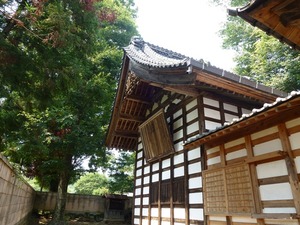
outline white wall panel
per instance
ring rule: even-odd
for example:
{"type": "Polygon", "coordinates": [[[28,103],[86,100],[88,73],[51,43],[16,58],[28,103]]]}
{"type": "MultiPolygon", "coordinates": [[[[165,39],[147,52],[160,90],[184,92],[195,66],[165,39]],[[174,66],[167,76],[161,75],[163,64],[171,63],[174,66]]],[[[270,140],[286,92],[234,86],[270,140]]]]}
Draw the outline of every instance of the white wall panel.
{"type": "Polygon", "coordinates": [[[187,134],[193,133],[194,132],[199,131],[199,123],[197,120],[195,123],[191,124],[188,126],[187,127],[187,134]]]}
{"type": "Polygon", "coordinates": [[[140,225],[140,219],[139,218],[135,218],[133,222],[134,222],[135,225],[140,225]]]}
{"type": "Polygon", "coordinates": [[[138,160],[137,162],[137,166],[136,167],[138,168],[142,166],[143,165],[143,161],[142,160],[138,160]]]}
{"type": "Polygon", "coordinates": [[[247,156],[247,151],[246,149],[242,149],[240,150],[228,153],[226,156],[226,160],[230,160],[238,158],[247,156]]]}
{"type": "Polygon", "coordinates": [[[175,155],[173,159],[174,161],[174,165],[176,165],[184,162],[184,156],[182,152],[181,154],[175,155]]]}
{"type": "Polygon", "coordinates": [[[152,182],[156,182],[159,181],[159,175],[160,174],[156,173],[152,175],[152,182]]]}
{"type": "Polygon", "coordinates": [[[149,209],[147,208],[142,208],[142,215],[144,216],[148,216],[148,213],[149,209]]]}
{"type": "Polygon", "coordinates": [[[145,186],[147,187],[143,187],[143,193],[144,195],[149,194],[149,186],[145,186]]]}
{"type": "Polygon", "coordinates": [[[221,118],[220,111],[215,110],[208,108],[204,108],[204,115],[207,117],[214,118],[220,120],[221,118]]]}
{"type": "Polygon", "coordinates": [[[238,224],[246,223],[250,223],[257,224],[257,220],[253,218],[245,217],[234,217],[233,215],[232,220],[232,222],[234,222],[238,224]]]}
{"type": "Polygon", "coordinates": [[[177,177],[184,176],[184,167],[178,167],[180,168],[175,168],[174,171],[174,177],[177,177]]]}
{"type": "Polygon", "coordinates": [[[203,101],[203,103],[207,105],[213,106],[219,108],[219,101],[213,100],[214,99],[205,98],[204,96],[203,101]]]}
{"type": "Polygon", "coordinates": [[[282,147],[280,139],[276,139],[266,142],[253,146],[254,156],[255,154],[255,156],[272,152],[280,150],[282,150],[282,147]]]}
{"type": "Polygon", "coordinates": [[[192,174],[201,172],[201,163],[199,162],[191,164],[188,165],[188,174],[192,174]]]}
{"type": "Polygon", "coordinates": [[[140,195],[141,193],[141,188],[136,188],[135,191],[135,195],[140,195]]]}
{"type": "Polygon", "coordinates": [[[189,211],[189,215],[191,220],[203,220],[203,209],[195,208],[190,208],[189,211]]]}
{"type": "Polygon", "coordinates": [[[194,99],[194,100],[190,102],[190,103],[186,105],[186,109],[187,111],[191,109],[192,108],[197,105],[197,99],[194,99]]]}
{"type": "Polygon", "coordinates": [[[143,205],[144,205],[148,206],[149,204],[149,197],[144,197],[143,200],[143,205]]]}
{"type": "Polygon", "coordinates": [[[136,179],[136,183],[135,181],[136,185],[137,186],[141,185],[141,178],[136,179]]]}
{"type": "MultiPolygon", "coordinates": [[[[137,153],[137,159],[138,159],[142,158],[143,154],[143,151],[141,151],[137,153]]],[[[139,146],[141,145],[140,143],[139,146]]],[[[140,149],[140,148],[139,147],[139,149],[140,149]]]]}
{"type": "Polygon", "coordinates": [[[211,121],[205,120],[205,128],[209,130],[215,130],[216,128],[222,126],[220,125],[222,124],[211,121]]]}
{"type": "Polygon", "coordinates": [[[140,208],[135,208],[134,211],[134,215],[139,216],[140,214],[140,208]]]}
{"type": "Polygon", "coordinates": [[[161,216],[164,217],[170,217],[171,213],[170,215],[170,208],[161,208],[161,216]]]}
{"type": "Polygon", "coordinates": [[[153,171],[158,171],[159,169],[159,161],[158,163],[154,163],[152,166],[152,171],[155,172],[153,171]]]}
{"type": "Polygon", "coordinates": [[[141,176],[142,174],[142,169],[138,169],[137,171],[136,169],[136,176],[141,176]]]}
{"type": "Polygon", "coordinates": [[[220,150],[220,148],[221,147],[217,146],[216,147],[208,149],[209,150],[206,150],[207,155],[217,152],[221,151],[220,150]]]}
{"type": "Polygon", "coordinates": [[[238,107],[237,106],[225,103],[223,105],[224,109],[232,112],[238,113],[238,107]]]}
{"type": "Polygon", "coordinates": [[[158,217],[158,208],[151,208],[151,217],[158,217]]]}
{"type": "Polygon", "coordinates": [[[198,109],[196,109],[191,112],[187,114],[187,119],[186,117],[187,122],[189,122],[194,119],[198,118],[198,109]]]}
{"type": "Polygon", "coordinates": [[[296,157],[295,160],[296,167],[297,171],[297,173],[300,173],[300,157],[296,157]]]}
{"type": "Polygon", "coordinates": [[[259,187],[261,198],[261,200],[286,200],[293,199],[291,188],[289,183],[280,183],[278,184],[262,185],[259,187]]]}
{"type": "Polygon", "coordinates": [[[241,144],[245,143],[245,139],[244,138],[240,138],[226,143],[225,143],[224,147],[227,148],[228,148],[241,144]]]}
{"type": "Polygon", "coordinates": [[[142,225],[148,225],[148,221],[149,223],[148,219],[143,219],[142,221],[142,225]]]}
{"type": "Polygon", "coordinates": [[[250,114],[251,112],[251,110],[243,108],[242,109],[242,114],[250,114]]]}
{"type": "Polygon", "coordinates": [[[144,174],[148,174],[150,171],[150,166],[149,165],[145,167],[144,168],[144,174]]]}
{"type": "MultiPolygon", "coordinates": [[[[282,207],[278,208],[265,208],[263,209],[263,213],[296,213],[296,212],[295,208],[289,208],[282,207]]],[[[278,225],[278,222],[275,224],[278,225]]],[[[281,223],[280,225],[282,225],[281,223]]]]}
{"type": "Polygon", "coordinates": [[[170,221],[161,221],[161,225],[170,225],[170,221]]]}
{"type": "Polygon", "coordinates": [[[196,193],[190,193],[189,196],[189,203],[192,204],[202,204],[203,202],[203,200],[202,193],[200,192],[196,193]]]}
{"type": "Polygon", "coordinates": [[[299,149],[300,149],[300,140],[299,142],[300,138],[300,133],[295,133],[291,135],[290,134],[289,138],[291,145],[292,150],[299,149]]]}
{"type": "Polygon", "coordinates": [[[201,177],[196,177],[194,178],[190,178],[189,180],[189,184],[188,182],[189,186],[189,189],[197,188],[201,188],[202,186],[202,181],[201,177]]]}
{"type": "Polygon", "coordinates": [[[182,129],[173,134],[173,140],[175,141],[183,137],[183,130],[182,129]]]}
{"type": "Polygon", "coordinates": [[[166,170],[168,171],[163,171],[162,174],[162,180],[165,180],[170,179],[170,170],[166,170]]]}
{"type": "Polygon", "coordinates": [[[182,115],[182,109],[179,110],[173,114],[173,118],[175,119],[182,115]]]}
{"type": "Polygon", "coordinates": [[[185,208],[176,208],[175,206],[174,211],[174,218],[179,219],[185,219],[185,208]]]}
{"type": "Polygon", "coordinates": [[[216,156],[218,157],[211,158],[207,160],[207,165],[213,165],[221,162],[221,160],[220,156],[216,156]]]}
{"type": "Polygon", "coordinates": [[[200,147],[189,151],[188,152],[188,159],[189,161],[195,159],[199,159],[201,156],[200,151],[200,147]]]}
{"type": "Polygon", "coordinates": [[[279,161],[268,162],[270,163],[259,164],[256,166],[257,174],[258,179],[268,178],[270,177],[283,176],[288,174],[286,164],[284,160],[277,160],[279,161]]]}
{"type": "Polygon", "coordinates": [[[177,143],[174,145],[174,147],[175,151],[179,151],[183,150],[183,142],[181,141],[177,143]]]}
{"type": "Polygon", "coordinates": [[[171,162],[170,158],[163,160],[162,163],[162,167],[163,169],[169,167],[170,167],[170,160],[171,162]]]}
{"type": "Polygon", "coordinates": [[[286,123],[286,127],[289,128],[293,127],[297,125],[300,125],[300,117],[295,119],[294,119],[287,122],[286,123]]]}
{"type": "Polygon", "coordinates": [[[148,184],[150,182],[150,178],[151,177],[147,176],[145,177],[144,178],[144,184],[148,184]]]}
{"type": "Polygon", "coordinates": [[[255,133],[250,136],[252,137],[250,138],[255,139],[266,136],[267,135],[277,133],[278,131],[277,127],[274,126],[274,127],[269,128],[255,133]]]}
{"type": "Polygon", "coordinates": [[[182,126],[183,126],[183,119],[181,118],[177,120],[173,123],[173,130],[174,130],[182,126]]]}
{"type": "Polygon", "coordinates": [[[141,199],[139,198],[135,198],[135,205],[140,205],[141,203],[141,199]]]}

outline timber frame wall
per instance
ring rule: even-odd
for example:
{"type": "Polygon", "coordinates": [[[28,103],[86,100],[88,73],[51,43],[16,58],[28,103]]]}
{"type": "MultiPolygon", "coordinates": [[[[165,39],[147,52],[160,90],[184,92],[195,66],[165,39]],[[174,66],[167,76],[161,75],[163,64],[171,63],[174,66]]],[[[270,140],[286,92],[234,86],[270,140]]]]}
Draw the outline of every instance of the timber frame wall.
{"type": "MultiPolygon", "coordinates": [[[[238,137],[225,130],[219,133],[215,133],[214,136],[219,138],[212,141],[199,139],[186,145],[185,150],[193,149],[198,146],[204,149],[207,160],[207,168],[202,173],[203,178],[204,208],[207,224],[212,225],[229,225],[245,224],[249,225],[254,224],[265,225],[269,224],[292,225],[300,225],[300,184],[299,180],[300,174],[300,109],[299,111],[300,98],[298,97],[294,102],[287,102],[286,106],[273,107],[271,111],[261,113],[252,119],[253,123],[245,121],[244,124],[249,124],[248,133],[243,133],[238,137]],[[279,112],[286,107],[294,107],[294,109],[289,111],[279,112]],[[260,122],[261,127],[255,125],[261,118],[265,118],[265,121],[260,122]],[[272,113],[276,115],[272,117],[271,122],[267,121],[272,113]],[[227,139],[221,136],[227,134],[227,139]],[[254,125],[254,129],[249,126],[254,125]]],[[[237,124],[236,129],[238,126],[242,129],[243,125],[237,124]]]]}
{"type": "Polygon", "coordinates": [[[203,197],[202,172],[206,167],[206,161],[204,151],[200,146],[192,149],[186,150],[183,149],[183,143],[190,138],[221,126],[226,122],[238,117],[245,113],[249,113],[254,106],[246,103],[234,101],[218,95],[203,92],[200,96],[194,98],[170,92],[165,91],[154,97],[154,102],[152,108],[148,113],[148,119],[159,111],[163,110],[169,127],[174,148],[173,152],[153,160],[146,160],[141,137],[139,140],[136,157],[135,174],[135,187],[133,209],[133,225],[164,225],[205,224],[203,197]]]}

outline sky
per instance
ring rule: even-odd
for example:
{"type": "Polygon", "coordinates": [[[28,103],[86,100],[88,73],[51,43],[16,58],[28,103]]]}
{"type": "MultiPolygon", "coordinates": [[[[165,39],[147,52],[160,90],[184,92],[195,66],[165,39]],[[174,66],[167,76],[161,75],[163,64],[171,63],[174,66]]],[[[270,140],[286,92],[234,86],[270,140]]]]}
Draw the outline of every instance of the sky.
{"type": "Polygon", "coordinates": [[[232,59],[235,54],[231,51],[222,49],[222,39],[218,36],[218,32],[223,24],[226,20],[227,13],[225,7],[217,7],[212,5],[206,0],[135,0],[135,3],[138,8],[138,17],[136,21],[138,26],[138,30],[141,36],[145,41],[150,43],[184,55],[193,58],[197,60],[202,59],[209,62],[213,65],[226,70],[232,70],[234,63],[232,59]]]}

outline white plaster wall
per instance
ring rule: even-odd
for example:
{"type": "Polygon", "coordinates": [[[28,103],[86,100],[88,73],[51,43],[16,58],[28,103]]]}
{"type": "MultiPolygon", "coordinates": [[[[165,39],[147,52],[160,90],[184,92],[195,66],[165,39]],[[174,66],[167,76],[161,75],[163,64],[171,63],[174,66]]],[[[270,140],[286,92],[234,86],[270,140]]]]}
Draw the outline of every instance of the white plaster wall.
{"type": "Polygon", "coordinates": [[[141,204],[141,199],[139,198],[135,198],[135,205],[137,206],[141,204]]]}
{"type": "Polygon", "coordinates": [[[204,96],[203,101],[203,103],[207,105],[213,106],[219,108],[219,101],[213,100],[214,99],[205,98],[204,96]]]}
{"type": "Polygon", "coordinates": [[[233,216],[232,218],[232,222],[239,224],[247,223],[251,223],[255,224],[257,223],[256,219],[252,218],[244,217],[237,217],[233,216]]]}
{"type": "Polygon", "coordinates": [[[203,220],[203,209],[195,208],[191,208],[190,207],[189,212],[190,219],[195,220],[203,220]]]}
{"type": "Polygon", "coordinates": [[[179,154],[175,155],[173,159],[174,161],[174,165],[176,165],[184,162],[184,156],[182,152],[181,154],[179,154]]]}
{"type": "Polygon", "coordinates": [[[152,165],[152,172],[160,170],[159,169],[159,162],[155,163],[152,165]]]}
{"type": "Polygon", "coordinates": [[[182,115],[182,109],[179,110],[173,114],[173,118],[175,119],[182,115]]]}
{"type": "Polygon", "coordinates": [[[136,183],[135,181],[136,185],[137,186],[141,185],[141,179],[140,178],[136,179],[136,183]]]}
{"type": "Polygon", "coordinates": [[[216,147],[208,149],[209,150],[206,150],[207,155],[217,152],[221,151],[220,150],[220,148],[221,147],[217,146],[216,147]]]}
{"type": "Polygon", "coordinates": [[[201,192],[197,192],[199,193],[190,193],[189,196],[189,203],[192,204],[202,204],[203,202],[203,197],[201,192]]]}
{"type": "Polygon", "coordinates": [[[256,167],[257,175],[258,179],[268,178],[272,177],[288,175],[286,164],[284,160],[277,160],[279,161],[268,162],[270,163],[258,164],[256,167]]]}
{"type": "Polygon", "coordinates": [[[298,221],[296,220],[292,220],[280,219],[276,220],[272,219],[274,220],[270,219],[265,219],[265,224],[268,225],[279,225],[277,224],[282,225],[299,225],[298,221]]]}
{"type": "Polygon", "coordinates": [[[149,204],[149,197],[144,197],[143,200],[143,205],[144,205],[148,206],[149,204]]]}
{"type": "Polygon", "coordinates": [[[218,157],[211,158],[207,160],[207,165],[210,165],[208,166],[212,165],[217,164],[221,162],[220,156],[216,156],[218,157]]]}
{"type": "Polygon", "coordinates": [[[222,124],[211,121],[205,120],[205,128],[209,130],[215,130],[216,128],[222,126],[220,125],[222,124]]]}
{"type": "Polygon", "coordinates": [[[185,208],[176,208],[175,206],[174,211],[174,218],[179,219],[185,219],[185,208]]]}
{"type": "Polygon", "coordinates": [[[202,187],[202,178],[200,177],[196,177],[194,178],[190,178],[189,180],[189,184],[188,182],[189,189],[200,188],[202,187]]]}
{"type": "Polygon", "coordinates": [[[163,169],[167,167],[170,167],[170,158],[163,160],[162,163],[162,167],[163,169]]]}
{"type": "Polygon", "coordinates": [[[138,160],[137,163],[136,167],[138,168],[142,166],[142,164],[143,160],[138,160]]]}
{"type": "Polygon", "coordinates": [[[238,118],[238,116],[226,113],[225,114],[225,120],[226,122],[230,122],[233,121],[234,118],[238,118]]]}
{"type": "Polygon", "coordinates": [[[140,195],[141,193],[141,188],[136,188],[135,191],[135,195],[140,195]]]}
{"type": "Polygon", "coordinates": [[[160,174],[156,173],[152,175],[152,182],[156,182],[159,181],[159,175],[160,174]]]}
{"type": "Polygon", "coordinates": [[[290,185],[289,183],[279,183],[277,184],[261,185],[259,188],[261,199],[262,201],[273,200],[289,200],[293,199],[293,197],[290,185]]]}
{"type": "Polygon", "coordinates": [[[151,208],[151,217],[158,217],[158,208],[151,208]]]}
{"type": "Polygon", "coordinates": [[[183,119],[181,118],[177,120],[173,123],[173,128],[174,130],[182,126],[183,126],[183,119]]]}
{"type": "Polygon", "coordinates": [[[145,168],[144,166],[144,174],[149,174],[150,172],[150,166],[146,166],[145,168]]]}
{"type": "Polygon", "coordinates": [[[237,106],[226,103],[223,104],[224,109],[232,112],[238,113],[238,109],[237,106]]]}
{"type": "Polygon", "coordinates": [[[149,176],[145,176],[144,178],[144,182],[143,180],[144,184],[148,184],[150,181],[150,177],[149,176]]]}
{"type": "Polygon", "coordinates": [[[140,208],[135,208],[134,211],[134,215],[139,216],[140,214],[140,208]]]}
{"type": "Polygon", "coordinates": [[[137,153],[137,159],[139,159],[143,157],[143,152],[141,151],[137,153]]]}
{"type": "Polygon", "coordinates": [[[280,150],[282,150],[282,145],[280,139],[276,139],[266,142],[253,146],[253,151],[255,156],[264,154],[280,150]]]}
{"type": "Polygon", "coordinates": [[[240,138],[226,143],[225,143],[224,147],[227,148],[229,148],[237,145],[242,144],[246,141],[245,140],[244,138],[240,138]]]}
{"type": "Polygon", "coordinates": [[[175,151],[179,151],[183,150],[183,142],[181,141],[177,143],[174,145],[174,147],[175,151]]]}
{"type": "Polygon", "coordinates": [[[231,160],[247,156],[247,150],[245,149],[240,149],[242,150],[235,151],[227,154],[226,156],[226,160],[231,160]]]}
{"type": "Polygon", "coordinates": [[[190,121],[197,118],[198,116],[198,109],[196,109],[191,112],[187,114],[187,122],[191,122],[190,121]]]}
{"type": "Polygon", "coordinates": [[[201,156],[200,152],[200,148],[198,148],[188,151],[188,159],[189,161],[195,159],[199,159],[201,156]]]}
{"type": "Polygon", "coordinates": [[[135,225],[140,225],[140,219],[139,218],[135,218],[133,222],[134,222],[135,225]]]}
{"type": "Polygon", "coordinates": [[[173,134],[173,141],[175,141],[183,137],[183,130],[182,129],[173,134]]]}
{"type": "Polygon", "coordinates": [[[287,128],[296,127],[294,126],[300,125],[300,118],[296,118],[296,119],[291,120],[285,123],[287,128]]]}
{"type": "Polygon", "coordinates": [[[142,215],[144,216],[148,216],[148,213],[149,209],[147,208],[142,208],[142,215]]]}
{"type": "Polygon", "coordinates": [[[300,149],[300,140],[299,142],[300,138],[300,131],[299,133],[295,133],[289,136],[289,138],[291,145],[292,150],[300,149]]]}
{"type": "Polygon", "coordinates": [[[148,225],[148,219],[142,219],[142,225],[148,225]]]}
{"type": "Polygon", "coordinates": [[[197,121],[192,124],[188,126],[187,127],[187,134],[193,133],[194,132],[199,131],[199,122],[197,121]]]}
{"type": "Polygon", "coordinates": [[[144,195],[149,194],[149,186],[145,186],[147,187],[143,187],[143,194],[146,194],[144,195]]]}
{"type": "Polygon", "coordinates": [[[195,162],[197,163],[189,164],[188,167],[188,173],[191,174],[197,173],[201,172],[201,163],[199,162],[195,162]]]}
{"type": "MultiPolygon", "coordinates": [[[[263,209],[263,213],[296,213],[296,212],[295,208],[279,207],[281,208],[265,208],[263,209]]],[[[277,221],[276,225],[279,223],[277,221]]]]}
{"type": "Polygon", "coordinates": [[[161,208],[161,216],[164,217],[170,217],[171,213],[170,215],[170,208],[161,208]]]}
{"type": "Polygon", "coordinates": [[[277,126],[276,128],[275,126],[258,132],[252,134],[251,137],[252,140],[256,140],[255,139],[263,137],[267,135],[277,133],[278,131],[277,126]]]}
{"type": "Polygon", "coordinates": [[[171,178],[170,174],[171,176],[170,170],[166,170],[168,171],[163,171],[162,174],[162,180],[166,180],[171,178]]]}
{"type": "Polygon", "coordinates": [[[215,110],[208,108],[204,108],[204,115],[207,117],[218,119],[220,120],[221,118],[220,111],[215,110]]]}
{"type": "Polygon", "coordinates": [[[194,100],[190,102],[190,103],[186,105],[186,109],[187,111],[191,109],[192,108],[197,105],[197,99],[194,99],[194,100]]]}
{"type": "Polygon", "coordinates": [[[174,177],[177,177],[184,176],[184,167],[183,166],[181,167],[175,168],[174,171],[174,177]]]}

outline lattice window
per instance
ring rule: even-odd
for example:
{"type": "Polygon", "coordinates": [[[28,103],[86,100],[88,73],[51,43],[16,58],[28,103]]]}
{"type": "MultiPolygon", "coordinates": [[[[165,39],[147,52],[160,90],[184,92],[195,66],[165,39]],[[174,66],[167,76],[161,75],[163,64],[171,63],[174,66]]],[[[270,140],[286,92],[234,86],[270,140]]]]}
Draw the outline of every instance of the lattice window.
{"type": "Polygon", "coordinates": [[[228,167],[212,170],[208,170],[203,172],[204,185],[204,198],[205,212],[207,215],[214,214],[248,214],[254,212],[254,207],[249,169],[247,164],[241,164],[233,166],[226,166],[228,167]]]}
{"type": "Polygon", "coordinates": [[[173,143],[171,139],[170,132],[164,116],[163,110],[160,110],[159,112],[154,115],[141,125],[140,125],[139,129],[141,136],[145,154],[147,160],[154,160],[161,157],[171,153],[174,152],[174,148],[173,143]]]}
{"type": "Polygon", "coordinates": [[[167,180],[160,183],[161,182],[156,182],[151,184],[150,191],[150,204],[157,204],[159,200],[161,204],[162,203],[169,203],[173,200],[173,203],[181,204],[185,202],[184,194],[183,189],[184,191],[184,178],[179,178],[181,179],[177,179],[172,182],[170,181],[172,180],[167,180]],[[172,195],[173,192],[173,197],[172,195]]]}

